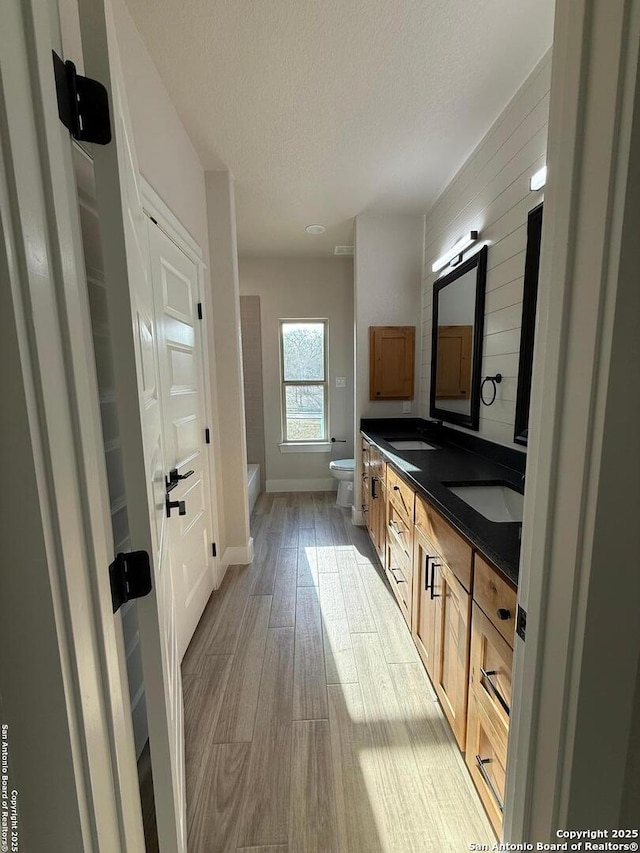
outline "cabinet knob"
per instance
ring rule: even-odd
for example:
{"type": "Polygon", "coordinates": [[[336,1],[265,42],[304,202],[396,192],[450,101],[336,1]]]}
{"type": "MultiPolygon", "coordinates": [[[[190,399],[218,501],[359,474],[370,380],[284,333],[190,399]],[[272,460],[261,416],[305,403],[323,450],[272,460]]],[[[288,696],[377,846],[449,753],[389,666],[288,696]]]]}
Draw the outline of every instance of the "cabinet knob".
{"type": "Polygon", "coordinates": [[[497,611],[497,615],[500,620],[505,621],[511,618],[511,613],[509,609],[503,608],[499,608],[497,611]]]}

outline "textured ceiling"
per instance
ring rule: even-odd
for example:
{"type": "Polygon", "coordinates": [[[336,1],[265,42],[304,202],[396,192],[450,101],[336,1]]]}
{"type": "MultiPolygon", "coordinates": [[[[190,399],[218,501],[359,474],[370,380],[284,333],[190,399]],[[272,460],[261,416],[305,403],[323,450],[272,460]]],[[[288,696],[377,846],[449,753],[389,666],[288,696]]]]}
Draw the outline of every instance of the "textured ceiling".
{"type": "Polygon", "coordinates": [[[363,211],[425,213],[551,44],[554,0],[127,0],[128,6],[206,169],[229,168],[235,177],[240,253],[260,255],[329,254],[335,244],[352,243],[353,217],[363,211]],[[322,222],[328,229],[324,236],[305,235],[304,225],[322,222]]]}

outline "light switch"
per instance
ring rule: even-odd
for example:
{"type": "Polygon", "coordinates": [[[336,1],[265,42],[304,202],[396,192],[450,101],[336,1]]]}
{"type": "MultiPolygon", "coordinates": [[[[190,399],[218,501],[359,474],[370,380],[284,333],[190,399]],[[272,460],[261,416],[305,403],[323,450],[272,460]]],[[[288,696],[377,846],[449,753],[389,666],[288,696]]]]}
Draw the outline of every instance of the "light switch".
{"type": "Polygon", "coordinates": [[[411,413],[411,401],[403,401],[402,408],[402,413],[406,414],[411,413]]]}
{"type": "Polygon", "coordinates": [[[336,377],[335,384],[337,388],[345,388],[346,386],[346,377],[336,377]]]}

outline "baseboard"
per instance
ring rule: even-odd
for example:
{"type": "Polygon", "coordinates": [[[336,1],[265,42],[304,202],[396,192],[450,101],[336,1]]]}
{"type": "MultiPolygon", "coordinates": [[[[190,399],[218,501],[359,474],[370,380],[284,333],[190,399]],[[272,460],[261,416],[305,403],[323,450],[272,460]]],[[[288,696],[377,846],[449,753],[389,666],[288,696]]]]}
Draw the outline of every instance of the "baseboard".
{"type": "Polygon", "coordinates": [[[221,562],[223,570],[232,565],[248,565],[253,561],[254,551],[253,542],[253,538],[250,537],[246,545],[238,546],[228,546],[225,550],[221,562]]]}
{"type": "Polygon", "coordinates": [[[337,481],[333,477],[329,478],[288,479],[266,480],[266,492],[289,492],[322,491],[337,491],[337,481]]]}
{"type": "Polygon", "coordinates": [[[353,525],[358,526],[365,526],[365,520],[363,511],[359,510],[352,506],[352,516],[351,520],[353,525]]]}

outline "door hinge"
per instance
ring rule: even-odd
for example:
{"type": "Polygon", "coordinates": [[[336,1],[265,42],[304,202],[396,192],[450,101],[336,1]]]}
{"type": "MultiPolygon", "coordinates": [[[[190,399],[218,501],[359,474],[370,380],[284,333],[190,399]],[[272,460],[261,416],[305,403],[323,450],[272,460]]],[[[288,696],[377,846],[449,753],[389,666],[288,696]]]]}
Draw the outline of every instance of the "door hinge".
{"type": "Polygon", "coordinates": [[[525,610],[518,604],[516,626],[516,632],[521,639],[525,642],[526,632],[526,628],[527,614],[525,610]]]}
{"type": "Polygon", "coordinates": [[[216,543],[212,543],[212,556],[215,557],[217,556],[217,548],[216,543]]]}
{"type": "Polygon", "coordinates": [[[119,553],[109,568],[110,581],[113,610],[114,614],[123,604],[132,599],[144,597],[152,591],[152,576],[150,559],[147,551],[135,551],[126,553],[119,553]]]}
{"type": "Polygon", "coordinates": [[[101,145],[107,145],[112,140],[108,94],[106,89],[100,82],[77,74],[74,63],[69,60],[65,62],[52,50],[59,118],[75,139],[101,145]]]}
{"type": "Polygon", "coordinates": [[[205,428],[205,441],[206,445],[211,443],[210,430],[209,428],[205,428]]]}
{"type": "Polygon", "coordinates": [[[202,303],[198,301],[197,308],[197,313],[198,319],[202,320],[203,318],[203,312],[202,303]]]}

